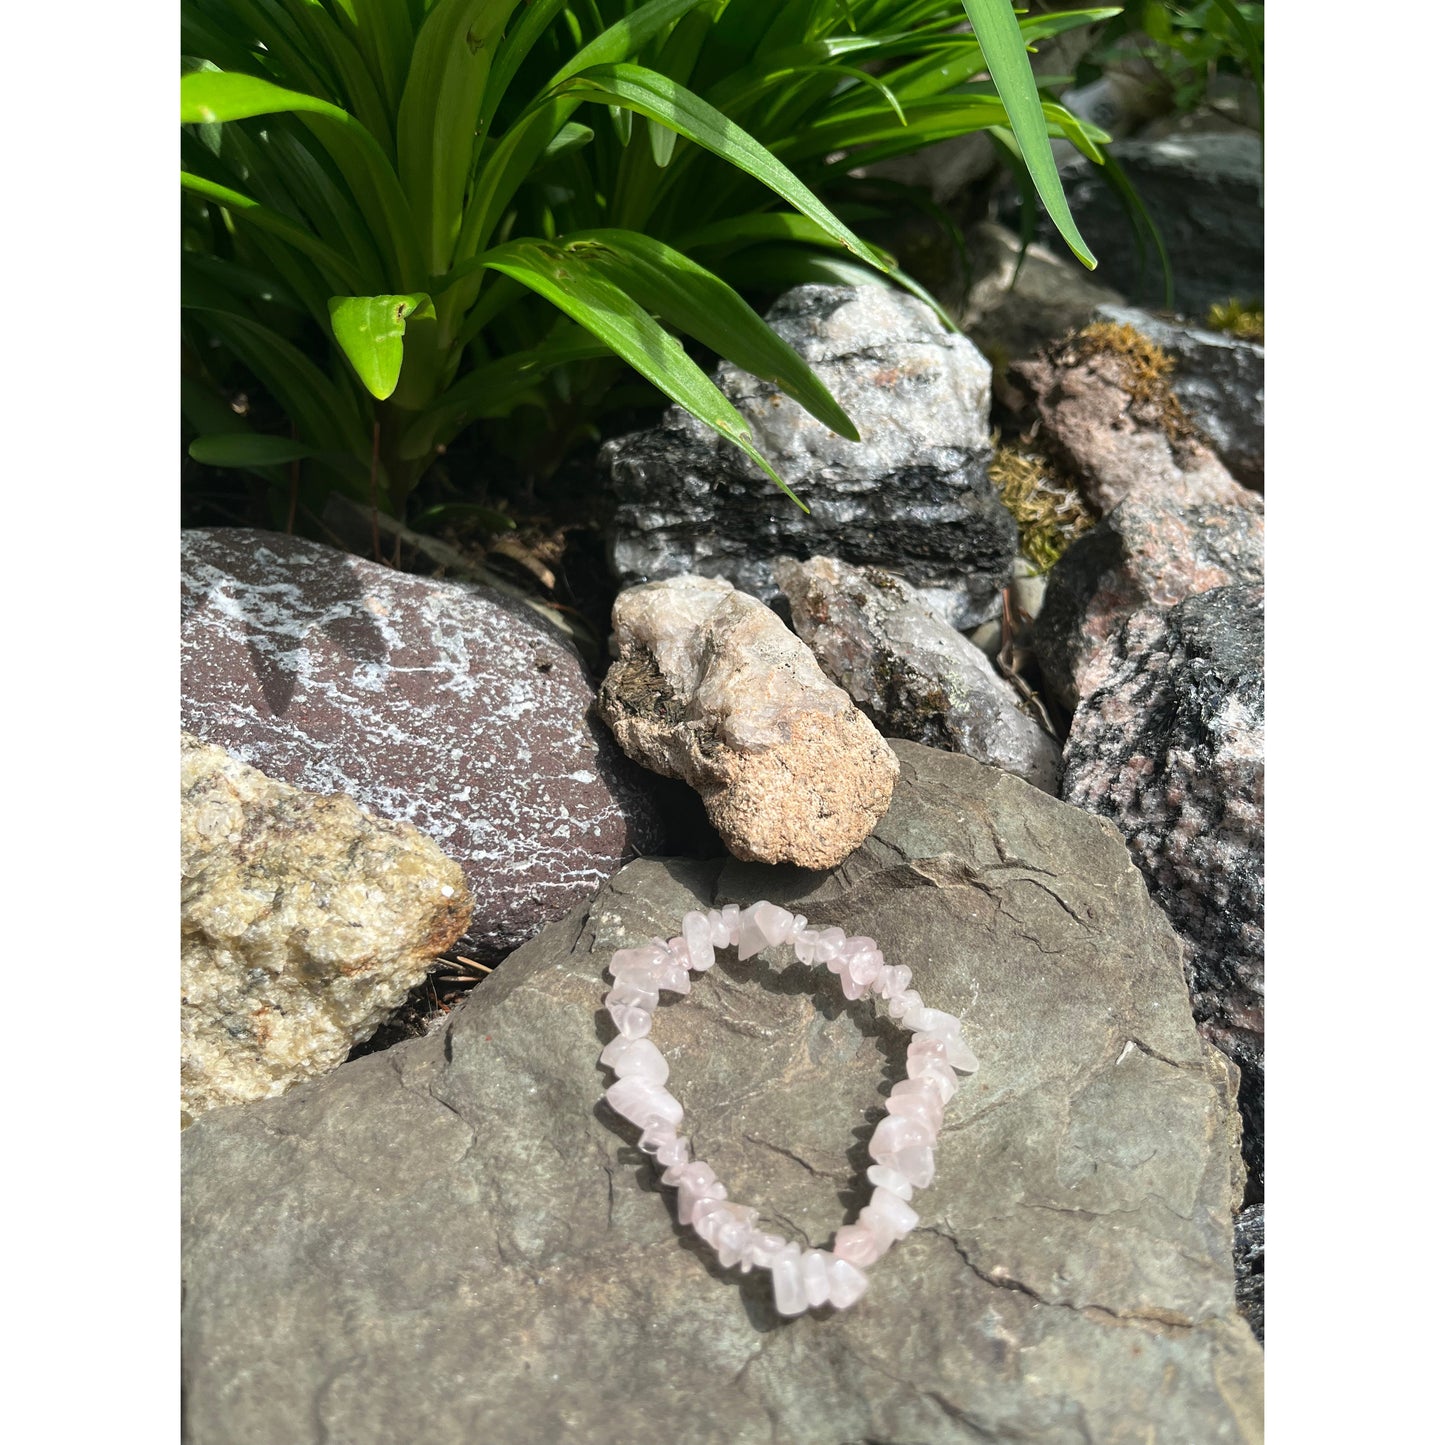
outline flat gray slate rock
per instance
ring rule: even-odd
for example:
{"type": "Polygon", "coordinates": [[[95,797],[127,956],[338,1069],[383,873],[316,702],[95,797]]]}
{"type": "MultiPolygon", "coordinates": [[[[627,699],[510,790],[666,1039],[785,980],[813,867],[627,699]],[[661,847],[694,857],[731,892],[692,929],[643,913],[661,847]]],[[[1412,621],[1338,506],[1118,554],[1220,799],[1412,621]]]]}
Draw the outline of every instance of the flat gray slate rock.
{"type": "Polygon", "coordinates": [[[594,687],[577,653],[523,605],[484,587],[412,576],[304,539],[246,528],[182,532],[182,726],[268,776],[321,795],[342,792],[378,816],[415,825],[462,866],[477,909],[461,947],[485,959],[501,956],[594,893],[630,853],[659,847],[663,832],[645,775],[627,760],[593,712],[594,687]]]}
{"type": "MultiPolygon", "coordinates": [[[[1112,826],[967,758],[897,742],[902,774],[891,809],[865,847],[828,875],[737,863],[645,860],[630,864],[593,900],[516,952],[439,1034],[360,1059],[279,1099],[212,1112],[184,1134],[184,1338],[185,1436],[194,1445],[328,1441],[611,1445],[658,1439],[685,1445],[836,1445],[840,1442],[1251,1442],[1261,1440],[1262,1353],[1234,1306],[1231,1215],[1241,1181],[1231,1068],[1194,1030],[1176,941],[1112,826]],[[961,1011],[982,1064],[949,1105],[934,1186],[915,1197],[922,1224],[872,1270],[869,1293],[849,1312],[778,1320],[767,1275],[727,1272],[675,1217],[675,1198],[601,1097],[604,972],[613,950],[674,929],[686,909],[763,896],[804,910],[815,921],[875,935],[888,958],[909,964],[930,1004],[961,1011]]],[[[777,1228],[820,1245],[859,1208],[864,1151],[888,1082],[901,1074],[906,1037],[845,1005],[831,976],[737,964],[732,954],[659,1013],[653,1036],[668,1056],[697,1151],[777,1228]]]]}

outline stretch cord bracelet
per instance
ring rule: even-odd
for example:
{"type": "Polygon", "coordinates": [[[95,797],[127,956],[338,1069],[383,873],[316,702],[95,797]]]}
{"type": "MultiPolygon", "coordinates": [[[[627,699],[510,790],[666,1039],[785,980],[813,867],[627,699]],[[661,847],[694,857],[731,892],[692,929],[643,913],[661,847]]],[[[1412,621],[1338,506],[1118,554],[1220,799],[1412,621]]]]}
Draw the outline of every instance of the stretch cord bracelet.
{"type": "Polygon", "coordinates": [[[806,918],[764,901],[743,910],[737,905],[685,914],[679,937],[615,952],[608,969],[616,982],[603,1001],[619,1031],[599,1058],[618,1078],[604,1093],[613,1110],[641,1129],[641,1148],[656,1158],[664,1184],[678,1187],[678,1222],[690,1225],[716,1252],[723,1267],[770,1268],[777,1312],[788,1317],[827,1304],[844,1310],[867,1290],[866,1270],[919,1222],[909,1203],[915,1189],[926,1188],[934,1176],[933,1148],[942,1125],[943,1108],[959,1087],[954,1072],[971,1073],[979,1067],[955,1015],[925,1007],[911,983],[909,967],[886,965],[872,938],[846,936],[840,928],[809,929],[806,918]],[[683,1106],[664,1088],[670,1066],[648,1036],[661,991],[688,994],[693,974],[713,967],[716,949],[735,945],[740,961],[787,942],[803,965],[823,964],[838,977],[849,1001],[871,996],[876,1008],[915,1033],[907,1052],[907,1078],[895,1085],[867,1149],[874,1162],[866,1174],[875,1189],[856,1223],[838,1229],[831,1250],[808,1249],[756,1228],[759,1212],[733,1201],[709,1164],[692,1158],[689,1140],[680,1134],[683,1106]]]}

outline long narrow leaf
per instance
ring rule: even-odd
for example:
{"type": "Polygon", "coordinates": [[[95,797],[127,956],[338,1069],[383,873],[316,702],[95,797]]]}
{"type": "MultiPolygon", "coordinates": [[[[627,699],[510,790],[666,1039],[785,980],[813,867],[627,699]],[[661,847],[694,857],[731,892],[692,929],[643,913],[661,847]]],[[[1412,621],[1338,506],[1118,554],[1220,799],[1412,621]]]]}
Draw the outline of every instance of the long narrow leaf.
{"type": "Polygon", "coordinates": [[[744,419],[686,353],[676,338],[661,327],[643,308],[580,256],[570,255],[558,246],[534,241],[516,241],[494,249],[483,258],[486,264],[537,292],[601,340],[666,395],[749,456],[788,497],[807,510],[755,446],[744,419]]]}
{"type": "Polygon", "coordinates": [[[828,231],[841,246],[884,272],[890,269],[886,259],[842,224],[787,167],[733,122],[684,87],[642,67],[629,64],[599,65],[571,78],[561,88],[562,94],[579,95],[604,103],[620,104],[664,125],[733,164],[770,189],[828,231]]]}
{"type": "Polygon", "coordinates": [[[1071,216],[1048,140],[1048,128],[1010,0],[962,0],[1018,142],[1020,150],[1049,216],[1078,259],[1091,270],[1098,264],[1071,216]]]}
{"type": "Polygon", "coordinates": [[[348,259],[287,218],[269,210],[254,199],[194,174],[181,172],[181,184],[183,188],[218,203],[249,223],[263,228],[280,237],[316,262],[341,285],[353,287],[358,284],[358,273],[348,259]]]}
{"type": "Polygon", "coordinates": [[[580,256],[647,309],[743,369],[776,385],[832,430],[850,440],[859,440],[856,427],[824,386],[793,349],[783,342],[727,283],[671,247],[637,232],[602,229],[568,236],[563,247],[569,256],[580,256]]]}
{"type": "Polygon", "coordinates": [[[314,115],[323,143],[357,194],[359,205],[383,219],[397,269],[404,284],[425,274],[406,197],[382,149],[370,132],[346,111],[312,95],[285,89],[257,77],[228,72],[198,71],[181,78],[181,121],[198,124],[233,121],[274,113],[298,113],[309,122],[314,115]]]}

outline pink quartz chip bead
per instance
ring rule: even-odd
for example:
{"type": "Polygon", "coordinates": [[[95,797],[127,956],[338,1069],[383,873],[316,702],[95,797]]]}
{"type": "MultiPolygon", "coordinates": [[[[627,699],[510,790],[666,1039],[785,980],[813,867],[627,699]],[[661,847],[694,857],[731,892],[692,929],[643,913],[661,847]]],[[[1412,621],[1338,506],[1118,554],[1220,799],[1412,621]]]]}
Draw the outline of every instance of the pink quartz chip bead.
{"type": "Polygon", "coordinates": [[[902,1149],[915,1146],[931,1146],[937,1135],[917,1120],[890,1114],[878,1124],[869,1142],[868,1149],[869,1156],[879,1163],[891,1163],[891,1156],[902,1149]]]}
{"type": "Polygon", "coordinates": [[[802,1263],[801,1250],[795,1242],[789,1242],[772,1258],[771,1267],[775,1306],[779,1314],[786,1317],[803,1314],[808,1309],[808,1300],[802,1277],[802,1263]]]}
{"type": "Polygon", "coordinates": [[[828,1300],[836,1309],[846,1309],[856,1302],[868,1289],[868,1278],[852,1261],[834,1257],[827,1265],[829,1291],[828,1300]]]}
{"type": "Polygon", "coordinates": [[[801,1270],[802,1283],[809,1307],[816,1308],[829,1302],[829,1278],[828,1267],[830,1256],[816,1249],[810,1249],[802,1255],[801,1270]]]}
{"type": "Polygon", "coordinates": [[[685,913],[682,922],[682,934],[688,954],[690,967],[697,972],[703,972],[714,966],[715,956],[712,925],[708,914],[694,910],[685,913]]]}
{"type": "Polygon", "coordinates": [[[935,1138],[941,1129],[943,1121],[943,1106],[936,1094],[921,1092],[910,1092],[895,1087],[885,1102],[886,1111],[891,1115],[915,1119],[931,1131],[935,1138]]]}
{"type": "Polygon", "coordinates": [[[605,1097],[614,1110],[634,1124],[644,1128],[655,1122],[670,1124],[675,1128],[683,1120],[683,1111],[677,1100],[660,1084],[636,1075],[620,1079],[606,1090],[605,1097]]]}
{"type": "Polygon", "coordinates": [[[739,960],[746,960],[766,948],[780,945],[788,939],[793,917],[790,912],[769,902],[761,901],[744,910],[740,916],[737,950],[739,960]]]}
{"type": "Polygon", "coordinates": [[[670,1070],[665,1058],[653,1042],[646,1037],[634,1039],[622,1038],[612,1041],[603,1052],[600,1060],[609,1066],[619,1078],[638,1076],[659,1084],[666,1083],[670,1070]],[[620,1042],[622,1047],[614,1047],[620,1042]]]}
{"type": "Polygon", "coordinates": [[[913,1229],[919,1221],[919,1216],[907,1203],[887,1189],[875,1188],[869,1205],[860,1212],[859,1222],[868,1226],[878,1236],[885,1249],[913,1229]]]}
{"type": "Polygon", "coordinates": [[[649,1033],[653,1019],[652,1011],[633,1005],[617,1003],[607,1005],[608,1011],[621,1036],[631,1039],[642,1038],[649,1033]]]}
{"type": "Polygon", "coordinates": [[[833,1244],[833,1254],[841,1260],[845,1260],[860,1268],[871,1266],[881,1257],[883,1250],[877,1237],[865,1224],[852,1224],[841,1227],[836,1233],[833,1244]]]}

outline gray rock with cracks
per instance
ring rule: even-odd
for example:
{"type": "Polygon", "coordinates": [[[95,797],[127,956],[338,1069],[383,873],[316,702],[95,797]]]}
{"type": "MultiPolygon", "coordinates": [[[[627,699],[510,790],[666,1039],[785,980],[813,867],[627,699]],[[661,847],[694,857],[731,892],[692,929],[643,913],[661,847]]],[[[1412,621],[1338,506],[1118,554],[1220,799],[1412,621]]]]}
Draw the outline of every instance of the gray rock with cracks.
{"type": "MultiPolygon", "coordinates": [[[[283,1097],[202,1118],[184,1137],[184,1335],[185,1437],[194,1445],[250,1441],[388,1443],[424,1432],[429,1442],[630,1442],[662,1436],[683,1445],[837,1445],[837,1441],[1250,1443],[1261,1439],[1262,1353],[1233,1305],[1232,1218],[1241,1185],[1232,1069],[1194,1030],[1176,941],[1111,826],[964,757],[896,743],[903,774],[890,811],[865,846],[828,875],[728,862],[640,860],[512,956],[456,1013],[446,1032],[358,1060],[283,1097]],[[800,908],[815,921],[873,935],[939,1007],[963,1011],[982,1065],[949,1106],[934,1186],[916,1197],[922,1223],[874,1269],[868,1294],[852,1311],[779,1320],[766,1276],[725,1271],[675,1219],[675,1200],[601,1096],[604,972],[614,949],[674,928],[687,908],[761,896],[800,908]]],[[[785,1234],[822,1244],[860,1205],[865,1145],[907,1040],[845,1002],[812,972],[723,962],[659,1014],[655,1030],[699,1155],[785,1234]]]]}
{"type": "Polygon", "coordinates": [[[804,563],[780,558],[774,569],[789,603],[794,627],[828,674],[883,732],[969,756],[1023,778],[1056,797],[1062,775],[1061,748],[1022,707],[1022,699],[996,671],[982,650],[934,614],[907,583],[878,568],[858,569],[832,558],[816,557],[804,563]]]}
{"type": "Polygon", "coordinates": [[[671,408],[656,427],[607,442],[599,462],[611,510],[607,531],[610,564],[624,586],[689,573],[722,578],[770,603],[779,595],[770,565],[774,556],[827,553],[856,564],[885,564],[934,594],[931,600],[954,626],[973,626],[993,615],[1017,544],[1017,528],[988,479],[991,375],[988,363],[964,336],[945,331],[928,306],[889,287],[804,285],[783,294],[766,320],[809,364],[854,422],[862,439],[856,443],[837,435],[772,385],[723,362],[713,378],[748,423],[758,447],[812,512],[805,515],[740,451],[680,408],[671,408]]]}

